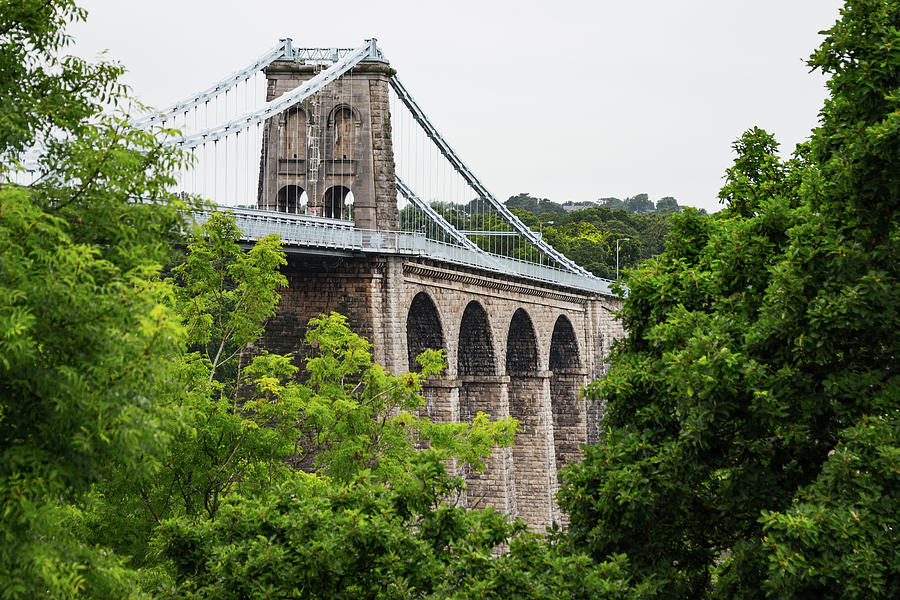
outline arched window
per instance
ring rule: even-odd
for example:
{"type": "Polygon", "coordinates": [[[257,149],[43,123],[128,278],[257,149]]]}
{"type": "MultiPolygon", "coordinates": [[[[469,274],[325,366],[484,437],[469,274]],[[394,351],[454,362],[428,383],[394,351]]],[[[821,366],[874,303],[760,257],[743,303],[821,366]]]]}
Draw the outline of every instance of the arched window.
{"type": "Polygon", "coordinates": [[[305,159],[306,147],[306,118],[304,113],[299,107],[294,107],[285,112],[284,120],[282,124],[280,145],[281,151],[281,158],[292,160],[301,160],[305,159]]]}
{"type": "Polygon", "coordinates": [[[333,132],[334,136],[333,157],[336,160],[350,160],[353,154],[354,134],[355,130],[354,123],[355,119],[352,110],[348,107],[340,107],[335,112],[333,118],[333,132]]]}

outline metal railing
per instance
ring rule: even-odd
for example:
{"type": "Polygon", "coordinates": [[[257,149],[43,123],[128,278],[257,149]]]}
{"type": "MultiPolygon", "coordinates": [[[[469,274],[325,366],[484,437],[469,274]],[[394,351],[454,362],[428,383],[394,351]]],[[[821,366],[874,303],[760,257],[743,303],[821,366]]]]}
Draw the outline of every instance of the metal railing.
{"type": "MultiPolygon", "coordinates": [[[[278,234],[286,248],[313,248],[351,252],[418,256],[481,269],[492,272],[593,292],[612,295],[611,280],[587,276],[525,261],[472,250],[463,246],[440,242],[426,238],[423,233],[357,229],[350,221],[253,209],[231,208],[227,210],[235,215],[245,241],[256,241],[270,234],[278,234]]],[[[201,224],[210,218],[211,211],[192,212],[194,223],[201,224]]]]}

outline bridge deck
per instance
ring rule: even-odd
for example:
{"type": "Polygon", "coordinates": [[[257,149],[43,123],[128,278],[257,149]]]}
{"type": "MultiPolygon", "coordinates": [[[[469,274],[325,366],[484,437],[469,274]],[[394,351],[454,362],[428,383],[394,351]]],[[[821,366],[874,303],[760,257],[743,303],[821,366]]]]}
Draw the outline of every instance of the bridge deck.
{"type": "MultiPolygon", "coordinates": [[[[424,234],[398,231],[378,231],[358,229],[349,221],[323,218],[254,209],[228,208],[236,217],[245,241],[251,242],[273,233],[280,235],[288,253],[293,249],[318,249],[356,253],[406,255],[433,259],[489,271],[606,295],[616,295],[611,289],[612,280],[594,278],[546,266],[488,253],[478,252],[462,247],[427,239],[424,234]]],[[[195,221],[201,223],[206,221],[212,213],[201,211],[195,213],[195,221]]]]}

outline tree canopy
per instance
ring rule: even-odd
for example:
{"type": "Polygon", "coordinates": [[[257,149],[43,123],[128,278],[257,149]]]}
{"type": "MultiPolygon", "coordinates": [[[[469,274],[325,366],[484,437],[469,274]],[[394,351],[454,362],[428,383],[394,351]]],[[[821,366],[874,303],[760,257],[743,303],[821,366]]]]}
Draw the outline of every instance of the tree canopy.
{"type": "Polygon", "coordinates": [[[655,583],[659,595],[669,597],[890,597],[900,587],[900,556],[897,551],[898,511],[898,339],[898,202],[900,198],[900,99],[900,5],[895,1],[850,0],[808,64],[829,76],[829,96],[811,140],[786,161],[778,157],[773,136],[753,128],[734,144],[738,154],[721,194],[729,208],[711,217],[691,212],[674,216],[665,251],[630,274],[622,317],[630,336],[615,350],[608,378],[591,386],[589,397],[606,404],[606,439],[568,472],[560,500],[571,516],[570,534],[573,545],[601,559],[624,551],[639,580],[655,583]]]}

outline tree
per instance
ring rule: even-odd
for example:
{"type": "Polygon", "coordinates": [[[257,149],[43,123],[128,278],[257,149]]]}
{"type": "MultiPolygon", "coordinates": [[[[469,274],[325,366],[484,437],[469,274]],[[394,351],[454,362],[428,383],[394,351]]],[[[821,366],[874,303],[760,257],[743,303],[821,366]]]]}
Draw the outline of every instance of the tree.
{"type": "Polygon", "coordinates": [[[784,194],[783,186],[791,183],[785,179],[785,167],[775,153],[779,145],[773,136],[758,128],[754,128],[744,133],[732,146],[737,155],[734,166],[727,170],[728,181],[719,194],[720,201],[727,202],[730,209],[745,217],[753,216],[764,199],[784,194]]]}
{"type": "Polygon", "coordinates": [[[603,198],[599,198],[598,203],[602,206],[611,209],[620,210],[624,210],[624,203],[621,199],[614,197],[607,197],[603,198]]]}
{"type": "Polygon", "coordinates": [[[19,159],[22,151],[48,139],[56,129],[66,133],[77,133],[89,126],[89,120],[97,115],[105,103],[121,95],[123,89],[117,78],[123,71],[120,66],[109,63],[90,64],[72,56],[60,57],[59,53],[70,41],[64,30],[66,22],[85,19],[86,13],[70,0],[43,1],[37,0],[3,0],[0,4],[0,114],[0,156],[6,169],[19,159]]]}
{"type": "Polygon", "coordinates": [[[656,205],[656,212],[663,214],[669,214],[674,212],[678,212],[680,208],[675,198],[667,195],[659,200],[656,205]]]}
{"type": "Polygon", "coordinates": [[[885,466],[896,459],[898,319],[898,226],[900,122],[895,91],[900,87],[900,3],[850,0],[810,64],[831,76],[822,122],[811,141],[786,162],[775,156],[773,138],[759,129],[750,130],[735,144],[740,153],[722,191],[730,208],[710,218],[690,211],[674,217],[665,253],[631,273],[622,315],[630,337],[616,349],[607,379],[592,386],[589,396],[607,404],[606,439],[563,477],[562,505],[571,513],[571,542],[599,559],[624,551],[640,581],[653,582],[662,596],[758,597],[763,591],[779,597],[888,597],[896,590],[900,565],[889,539],[897,529],[896,472],[885,466]],[[866,471],[847,467],[872,460],[866,471]],[[829,531],[841,534],[817,544],[829,531]],[[857,535],[844,535],[845,524],[857,535]]]}
{"type": "Polygon", "coordinates": [[[158,144],[153,132],[134,131],[121,114],[101,114],[101,108],[127,101],[117,80],[122,68],[108,64],[91,65],[59,54],[69,40],[63,31],[66,21],[85,17],[70,1],[4,2],[0,6],[0,256],[0,475],[0,598],[132,596],[131,574],[120,558],[85,541],[69,523],[76,517],[85,494],[116,460],[137,461],[141,454],[164,442],[152,421],[154,399],[147,390],[167,388],[172,373],[170,357],[176,352],[183,334],[177,316],[164,305],[170,290],[156,277],[180,234],[182,202],[167,191],[181,155],[158,144]],[[21,172],[21,151],[37,147],[40,177],[28,187],[14,184],[21,172]]]}
{"type": "Polygon", "coordinates": [[[342,485],[308,479],[293,480],[260,499],[235,499],[228,502],[215,522],[194,523],[184,519],[171,520],[159,529],[156,545],[173,566],[174,584],[166,593],[191,598],[269,598],[273,597],[350,598],[556,599],[638,598],[644,588],[629,581],[626,558],[619,556],[595,565],[588,557],[524,531],[525,524],[490,510],[469,510],[445,504],[442,499],[459,494],[460,480],[449,477],[433,451],[418,454],[412,476],[386,486],[362,472],[342,485]],[[509,543],[509,551],[496,557],[497,546],[509,543]]]}
{"type": "Polygon", "coordinates": [[[194,519],[214,517],[222,500],[236,490],[251,496],[287,478],[285,460],[295,452],[296,430],[300,407],[297,401],[241,395],[241,390],[258,378],[274,378],[292,372],[288,357],[260,356],[253,362],[242,360],[245,347],[259,337],[268,318],[273,315],[280,295],[276,291],[288,283],[278,269],[285,261],[280,242],[274,234],[260,240],[247,252],[238,246],[239,231],[233,214],[217,213],[191,233],[183,262],[171,268],[169,305],[185,330],[184,343],[170,359],[174,367],[165,386],[146,390],[158,403],[154,417],[167,441],[164,448],[142,454],[140,461],[117,460],[101,483],[95,486],[91,512],[85,517],[90,539],[130,556],[134,565],[145,565],[151,531],[167,518],[184,515],[194,519]]]}
{"type": "Polygon", "coordinates": [[[896,529],[900,482],[897,466],[900,461],[900,421],[896,417],[866,416],[856,425],[842,432],[840,442],[824,463],[821,473],[811,485],[801,489],[787,510],[780,512],[764,511],[761,518],[764,536],[759,546],[765,555],[767,571],[765,589],[771,597],[792,598],[797,597],[848,598],[891,597],[900,585],[900,535],[896,529]]]}
{"type": "Polygon", "coordinates": [[[286,262],[276,235],[261,239],[247,252],[237,245],[239,233],[233,215],[217,213],[193,233],[184,262],[172,269],[174,307],[182,317],[188,338],[171,387],[153,391],[162,402],[157,417],[168,440],[164,451],[143,457],[139,465],[122,461],[96,490],[95,506],[87,519],[94,540],[133,557],[135,565],[153,564],[149,544],[153,531],[168,519],[183,517],[193,522],[214,521],[222,503],[231,497],[256,498],[299,476],[288,465],[303,464],[331,481],[346,482],[367,471],[375,481],[402,481],[417,458],[417,447],[427,444],[444,459],[452,458],[480,469],[494,444],[511,445],[516,425],[514,418],[493,422],[480,413],[471,424],[438,424],[414,414],[425,402],[419,394],[424,380],[446,367],[441,353],[428,351],[419,357],[421,372],[393,375],[372,360],[370,343],[349,329],[346,318],[335,313],[312,320],[305,341],[317,351],[306,362],[307,379],[300,383],[290,355],[261,354],[247,357],[247,346],[257,340],[280,298],[276,290],[287,283],[277,268],[286,262]]]}
{"type": "Polygon", "coordinates": [[[637,194],[637,195],[627,198],[623,201],[623,208],[629,213],[648,214],[654,211],[655,207],[654,203],[649,198],[647,194],[637,194]]]}
{"type": "Polygon", "coordinates": [[[508,198],[505,203],[507,207],[519,209],[527,211],[535,215],[542,213],[565,214],[565,210],[561,205],[546,198],[540,199],[533,197],[527,193],[522,193],[508,198]]]}

